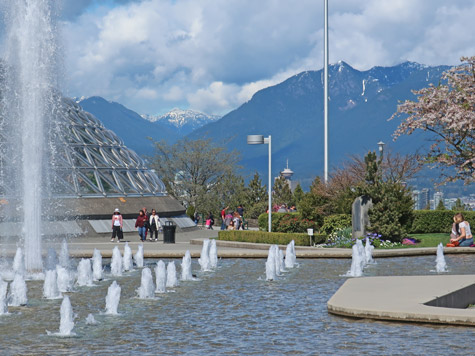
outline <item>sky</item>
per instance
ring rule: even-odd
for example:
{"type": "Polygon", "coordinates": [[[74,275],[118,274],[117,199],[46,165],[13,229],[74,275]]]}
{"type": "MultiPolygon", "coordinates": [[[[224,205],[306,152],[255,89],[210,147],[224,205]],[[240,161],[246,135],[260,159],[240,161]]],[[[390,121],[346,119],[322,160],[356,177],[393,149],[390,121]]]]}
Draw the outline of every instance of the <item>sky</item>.
{"type": "MultiPolygon", "coordinates": [[[[63,0],[58,26],[63,50],[64,71],[63,86],[66,95],[74,97],[99,95],[109,100],[116,101],[141,114],[162,114],[174,108],[192,109],[211,114],[223,115],[249,100],[256,91],[278,83],[304,70],[317,70],[323,68],[323,0],[63,0]]],[[[461,56],[475,55],[475,0],[329,0],[329,59],[331,64],[342,60],[359,70],[366,70],[374,66],[391,66],[407,60],[429,65],[457,65],[461,56]]]]}

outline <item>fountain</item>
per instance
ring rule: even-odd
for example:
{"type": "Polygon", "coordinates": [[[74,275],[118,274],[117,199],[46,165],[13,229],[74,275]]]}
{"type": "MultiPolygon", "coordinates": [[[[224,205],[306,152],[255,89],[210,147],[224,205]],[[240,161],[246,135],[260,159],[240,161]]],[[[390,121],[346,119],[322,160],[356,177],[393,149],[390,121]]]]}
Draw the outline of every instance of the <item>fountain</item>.
{"type": "Polygon", "coordinates": [[[171,288],[176,287],[178,284],[176,269],[176,267],[174,261],[172,261],[167,264],[167,270],[166,287],[171,288]]]}
{"type": "Polygon", "coordinates": [[[277,256],[279,268],[279,272],[285,272],[284,255],[283,251],[282,250],[278,248],[276,257],[277,256]]]}
{"type": "Polygon", "coordinates": [[[281,257],[279,251],[279,247],[276,245],[272,245],[271,247],[273,250],[273,254],[275,266],[275,272],[276,276],[279,276],[281,273],[282,266],[283,262],[281,259],[281,257]]]}
{"type": "Polygon", "coordinates": [[[296,260],[295,247],[295,243],[293,239],[287,246],[286,248],[285,259],[285,263],[284,261],[285,268],[292,268],[295,266],[296,260]]]}
{"type": "Polygon", "coordinates": [[[138,297],[141,299],[153,299],[154,297],[155,286],[154,286],[152,274],[151,269],[147,267],[142,270],[141,280],[141,284],[139,288],[137,289],[138,297]]]}
{"type": "Polygon", "coordinates": [[[78,265],[77,272],[78,276],[77,277],[77,282],[76,282],[78,286],[93,286],[93,279],[92,272],[91,263],[90,259],[81,259],[81,260],[78,265]]]}
{"type": "Polygon", "coordinates": [[[58,287],[57,277],[57,273],[56,269],[51,269],[53,270],[47,270],[45,274],[45,278],[43,288],[43,294],[44,298],[49,299],[56,299],[61,298],[61,294],[58,287]]]}
{"type": "Polygon", "coordinates": [[[8,1],[8,16],[5,21],[7,35],[5,59],[8,69],[5,81],[4,95],[6,99],[3,116],[13,123],[8,128],[10,143],[16,143],[7,151],[11,158],[7,169],[16,193],[21,199],[20,212],[23,227],[21,232],[24,245],[26,270],[31,273],[43,270],[41,242],[42,226],[43,200],[48,197],[48,180],[45,162],[48,153],[52,151],[48,144],[50,124],[47,118],[54,110],[53,88],[56,84],[56,52],[55,33],[51,13],[52,2],[45,0],[35,1],[8,1]]]}
{"type": "Polygon", "coordinates": [[[121,276],[123,271],[122,256],[118,247],[119,246],[115,246],[113,249],[111,264],[111,274],[114,276],[121,276]]]}
{"type": "Polygon", "coordinates": [[[121,291],[121,287],[118,285],[116,281],[113,281],[111,285],[109,286],[107,295],[105,301],[106,299],[106,314],[117,315],[118,313],[117,311],[120,300],[121,291]]]}
{"type": "Polygon", "coordinates": [[[10,285],[9,306],[21,306],[26,305],[28,300],[27,297],[27,286],[23,276],[19,274],[15,274],[14,278],[10,285]]]}
{"type": "Polygon", "coordinates": [[[85,321],[87,325],[93,325],[97,324],[97,322],[94,317],[93,314],[88,314],[88,316],[87,316],[85,321]]]}
{"type": "Polygon", "coordinates": [[[370,264],[374,263],[374,259],[373,259],[372,255],[374,248],[371,244],[368,237],[366,237],[365,246],[365,264],[370,264]]]}
{"type": "Polygon", "coordinates": [[[362,276],[363,270],[363,266],[364,260],[360,250],[357,244],[352,245],[352,261],[350,269],[347,273],[346,276],[353,277],[358,277],[362,276]]]}
{"type": "Polygon", "coordinates": [[[6,297],[8,287],[8,283],[6,282],[0,277],[0,315],[6,314],[8,313],[7,300],[7,295],[6,297]]]}
{"type": "Polygon", "coordinates": [[[161,259],[160,261],[158,261],[155,269],[156,279],[156,286],[155,293],[164,293],[166,292],[167,276],[165,264],[161,259]]]}
{"type": "Polygon", "coordinates": [[[144,264],[144,257],[143,248],[143,244],[139,244],[141,245],[138,245],[138,249],[135,255],[134,254],[134,259],[135,263],[138,268],[143,268],[144,264]]]}
{"type": "Polygon", "coordinates": [[[441,244],[440,242],[437,248],[436,267],[436,272],[438,273],[442,273],[447,272],[447,267],[444,255],[442,242],[441,244]]]}
{"type": "Polygon", "coordinates": [[[217,267],[218,261],[217,251],[216,240],[214,239],[213,238],[210,242],[209,254],[210,266],[213,270],[214,269],[217,267]]]}
{"type": "Polygon", "coordinates": [[[210,269],[209,249],[209,239],[204,239],[200,257],[198,260],[199,263],[202,271],[209,271],[210,269]]]}
{"type": "Polygon", "coordinates": [[[128,242],[126,242],[124,247],[123,260],[123,270],[125,271],[129,271],[133,269],[132,251],[128,244],[128,242]]]}
{"type": "Polygon", "coordinates": [[[271,245],[273,246],[270,246],[266,263],[266,280],[271,281],[276,280],[277,276],[276,271],[276,264],[275,259],[276,261],[275,249],[276,245],[271,245]]]}
{"type": "Polygon", "coordinates": [[[58,290],[62,293],[66,292],[70,292],[72,287],[71,275],[69,271],[65,268],[59,265],[56,266],[57,280],[58,290]]]}
{"type": "Polygon", "coordinates": [[[103,278],[102,256],[100,251],[94,248],[92,260],[93,276],[93,280],[95,281],[99,281],[103,279],[103,278]]]}
{"type": "Polygon", "coordinates": [[[18,246],[13,262],[13,270],[14,274],[19,274],[23,276],[25,275],[25,269],[23,253],[21,248],[19,247],[18,246]]]}
{"type": "Polygon", "coordinates": [[[61,249],[59,257],[59,265],[66,269],[69,269],[70,267],[70,261],[69,250],[68,245],[66,239],[63,239],[61,247],[61,249]]]}
{"type": "Polygon", "coordinates": [[[56,269],[56,265],[58,264],[58,260],[56,252],[54,248],[48,248],[47,255],[45,263],[45,270],[52,270],[56,269]]]}
{"type": "Polygon", "coordinates": [[[185,281],[189,280],[193,280],[193,278],[191,268],[191,255],[188,249],[185,253],[185,255],[182,260],[181,267],[181,280],[185,281]]]}
{"type": "Polygon", "coordinates": [[[361,268],[362,270],[365,266],[366,264],[366,251],[364,246],[362,240],[358,239],[357,238],[355,243],[358,249],[359,259],[361,264],[361,268]]]}
{"type": "Polygon", "coordinates": [[[60,317],[61,315],[59,331],[58,336],[67,336],[76,335],[72,331],[74,327],[73,314],[72,306],[71,305],[69,296],[65,295],[63,299],[60,310],[60,317]]]}

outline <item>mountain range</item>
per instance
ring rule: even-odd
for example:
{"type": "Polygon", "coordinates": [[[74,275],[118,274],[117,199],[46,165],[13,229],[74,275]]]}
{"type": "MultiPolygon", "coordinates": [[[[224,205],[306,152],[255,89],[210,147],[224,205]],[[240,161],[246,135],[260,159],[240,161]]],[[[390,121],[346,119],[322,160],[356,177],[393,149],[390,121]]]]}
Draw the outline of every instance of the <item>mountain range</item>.
{"type": "Polygon", "coordinates": [[[184,136],[201,127],[209,123],[216,121],[222,117],[215,115],[209,115],[193,110],[183,110],[176,108],[163,115],[147,115],[142,114],[141,116],[145,119],[152,122],[163,125],[177,131],[178,135],[184,136]]]}
{"type": "MultiPolygon", "coordinates": [[[[316,175],[323,175],[324,146],[323,91],[323,70],[302,72],[274,86],[258,91],[250,100],[217,121],[206,125],[192,132],[188,138],[209,137],[219,142],[224,142],[229,149],[234,149],[240,152],[245,173],[250,174],[255,171],[267,177],[268,145],[247,145],[246,137],[253,134],[272,135],[272,147],[273,176],[283,169],[288,158],[290,168],[295,172],[294,179],[300,180],[307,187],[316,175]]],[[[405,62],[392,67],[375,67],[366,71],[359,71],[342,61],[329,67],[329,168],[337,167],[352,154],[363,155],[369,151],[378,149],[377,142],[382,141],[386,143],[385,148],[403,153],[414,152],[423,146],[427,147],[426,136],[419,134],[403,137],[394,142],[391,136],[399,124],[397,120],[387,121],[397,109],[398,102],[407,99],[415,99],[411,91],[439,82],[442,72],[450,68],[446,66],[431,67],[411,62],[405,62]]]]}
{"type": "Polygon", "coordinates": [[[98,96],[93,97],[76,99],[76,101],[82,108],[95,116],[103,123],[105,127],[115,132],[118,136],[122,138],[126,146],[132,149],[141,155],[149,155],[153,154],[153,142],[146,138],[150,137],[154,141],[167,140],[170,144],[190,133],[195,129],[200,127],[206,124],[217,120],[220,116],[208,115],[196,111],[175,109],[164,115],[159,116],[141,115],[116,102],[110,101],[98,96]]]}
{"type": "MultiPolygon", "coordinates": [[[[293,179],[299,180],[305,188],[316,176],[323,174],[324,135],[323,104],[323,70],[300,72],[279,84],[257,91],[249,101],[219,119],[202,114],[176,109],[166,115],[158,116],[139,115],[119,104],[95,96],[78,102],[82,107],[93,114],[123,139],[126,145],[141,154],[151,154],[153,146],[145,137],[150,136],[155,140],[166,139],[171,143],[184,135],[190,139],[210,138],[214,141],[240,153],[244,176],[248,176],[257,171],[263,177],[267,177],[268,145],[247,145],[246,136],[253,134],[272,135],[273,176],[277,176],[289,160],[289,166],[295,173],[293,179]],[[200,115],[208,117],[202,119],[200,115]]],[[[398,102],[415,98],[411,91],[439,81],[442,73],[448,66],[427,66],[412,62],[406,62],[390,67],[374,67],[366,71],[360,71],[341,61],[329,67],[329,168],[339,167],[351,154],[363,155],[370,150],[378,150],[377,141],[386,142],[385,149],[404,153],[413,152],[428,145],[425,134],[415,134],[392,141],[392,134],[400,123],[396,120],[387,121],[397,109],[398,102]]]]}

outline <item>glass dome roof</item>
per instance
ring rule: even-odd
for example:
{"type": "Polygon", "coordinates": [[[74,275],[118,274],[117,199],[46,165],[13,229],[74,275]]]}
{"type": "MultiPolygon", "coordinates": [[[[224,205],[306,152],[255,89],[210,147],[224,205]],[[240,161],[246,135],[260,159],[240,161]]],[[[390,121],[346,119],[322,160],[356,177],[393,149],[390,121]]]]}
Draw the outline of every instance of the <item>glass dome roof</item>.
{"type": "MultiPolygon", "coordinates": [[[[125,146],[122,140],[111,131],[107,129],[92,115],[86,112],[72,100],[63,98],[58,106],[56,119],[50,129],[52,139],[49,145],[48,171],[49,191],[53,197],[88,197],[153,196],[167,195],[165,186],[154,171],[147,168],[144,161],[136,153],[125,146]]],[[[8,182],[1,177],[8,150],[2,149],[2,145],[8,145],[8,138],[0,131],[0,178],[5,184],[0,184],[0,196],[7,196],[13,193],[16,189],[8,189],[8,182]]]]}

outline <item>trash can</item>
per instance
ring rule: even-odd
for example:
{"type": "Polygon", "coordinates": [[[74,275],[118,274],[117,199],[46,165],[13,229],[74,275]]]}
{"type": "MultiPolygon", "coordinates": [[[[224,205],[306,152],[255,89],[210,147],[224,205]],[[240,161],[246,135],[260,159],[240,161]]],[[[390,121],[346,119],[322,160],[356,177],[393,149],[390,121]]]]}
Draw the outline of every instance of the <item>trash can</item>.
{"type": "Polygon", "coordinates": [[[163,239],[164,243],[175,243],[175,235],[176,225],[171,221],[166,221],[163,227],[163,239]]]}

